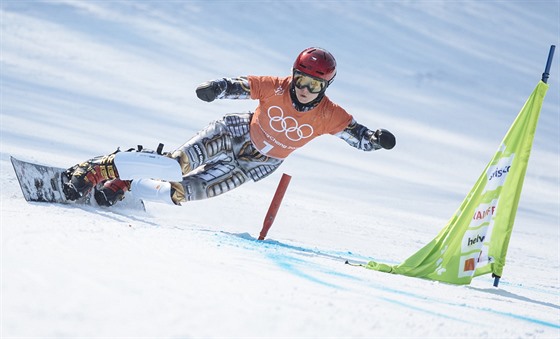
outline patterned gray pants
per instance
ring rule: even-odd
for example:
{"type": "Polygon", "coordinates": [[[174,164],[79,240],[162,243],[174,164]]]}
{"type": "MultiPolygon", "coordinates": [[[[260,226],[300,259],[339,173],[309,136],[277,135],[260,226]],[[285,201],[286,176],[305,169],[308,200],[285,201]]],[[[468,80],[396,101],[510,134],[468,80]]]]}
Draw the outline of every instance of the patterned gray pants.
{"type": "Polygon", "coordinates": [[[280,166],[282,160],[264,156],[255,149],[250,139],[249,128],[252,113],[244,113],[240,114],[227,114],[221,119],[213,122],[180,147],[171,153],[171,157],[176,159],[181,165],[184,180],[180,183],[171,183],[175,191],[173,198],[176,201],[186,201],[199,200],[216,196],[240,186],[249,180],[257,181],[271,174],[280,166]]]}

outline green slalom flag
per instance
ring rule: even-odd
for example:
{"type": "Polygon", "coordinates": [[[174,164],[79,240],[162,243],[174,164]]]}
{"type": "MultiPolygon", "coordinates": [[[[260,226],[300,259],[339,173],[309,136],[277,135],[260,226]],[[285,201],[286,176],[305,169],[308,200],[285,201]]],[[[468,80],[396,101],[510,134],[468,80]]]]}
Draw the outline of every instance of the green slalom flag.
{"type": "Polygon", "coordinates": [[[469,284],[473,277],[491,273],[497,277],[501,277],[512,230],[541,107],[548,88],[547,84],[540,81],[518,115],[502,142],[498,150],[472,189],[448,223],[431,242],[400,264],[393,266],[371,261],[365,267],[370,269],[457,284],[469,284]]]}

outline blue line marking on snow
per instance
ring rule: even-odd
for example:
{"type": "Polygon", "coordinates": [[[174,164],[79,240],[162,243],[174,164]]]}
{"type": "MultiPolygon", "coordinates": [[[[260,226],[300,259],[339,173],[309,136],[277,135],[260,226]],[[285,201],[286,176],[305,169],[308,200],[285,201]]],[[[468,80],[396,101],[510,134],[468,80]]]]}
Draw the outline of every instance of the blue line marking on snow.
{"type": "MultiPolygon", "coordinates": [[[[471,306],[465,304],[449,302],[432,298],[429,299],[432,302],[438,303],[450,306],[456,306],[464,308],[472,309],[504,316],[526,321],[529,322],[554,328],[560,328],[560,325],[546,321],[538,319],[506,312],[495,310],[494,309],[471,306]]],[[[378,284],[368,283],[373,287],[377,289],[385,292],[389,292],[400,295],[406,296],[417,299],[426,300],[427,298],[424,296],[413,293],[395,289],[378,284]]]]}
{"type": "Polygon", "coordinates": [[[446,314],[422,308],[421,307],[409,304],[399,301],[385,297],[379,297],[379,299],[402,306],[408,308],[419,311],[429,314],[448,319],[458,321],[462,323],[475,324],[477,324],[473,322],[467,321],[464,319],[453,317],[446,314]]]}
{"type": "MultiPolygon", "coordinates": [[[[300,258],[297,256],[322,257],[326,257],[330,259],[339,260],[342,264],[346,258],[337,256],[321,251],[287,244],[272,240],[259,241],[247,233],[242,233],[236,234],[221,231],[220,234],[227,234],[238,238],[244,240],[243,244],[250,247],[250,249],[262,251],[268,259],[272,261],[281,268],[293,274],[309,281],[333,288],[341,289],[342,287],[310,274],[312,272],[354,280],[362,280],[354,276],[346,274],[336,270],[326,269],[321,266],[300,258]],[[278,251],[284,249],[292,250],[292,252],[278,251]],[[302,266],[305,270],[298,267],[302,266]]],[[[351,252],[339,252],[347,254],[351,252]]]]}
{"type": "Polygon", "coordinates": [[[346,274],[336,270],[322,270],[323,273],[330,275],[347,279],[357,281],[363,281],[363,279],[357,277],[352,275],[346,274]]]}
{"type": "Polygon", "coordinates": [[[466,307],[475,309],[483,311],[513,318],[526,321],[533,323],[550,327],[555,328],[560,328],[560,324],[557,324],[542,320],[529,317],[515,314],[512,313],[499,311],[488,308],[482,308],[466,306],[466,307]]]}
{"type": "Polygon", "coordinates": [[[303,247],[284,243],[274,240],[267,239],[260,241],[253,237],[248,233],[230,233],[221,231],[221,233],[233,236],[249,241],[256,243],[260,247],[270,248],[277,247],[286,248],[297,252],[302,255],[326,257],[331,259],[344,261],[348,259],[355,261],[362,260],[367,260],[365,261],[374,260],[372,258],[353,253],[349,251],[326,251],[315,249],[307,248],[303,247]]]}
{"type": "MultiPolygon", "coordinates": [[[[329,287],[339,289],[347,289],[343,287],[321,279],[303,271],[297,267],[301,265],[307,269],[312,269],[314,272],[337,276],[347,279],[365,282],[363,279],[336,271],[323,268],[321,266],[296,257],[295,255],[302,255],[312,257],[323,257],[335,260],[344,260],[344,255],[360,256],[355,255],[351,252],[331,251],[323,251],[287,244],[272,240],[259,241],[247,233],[239,233],[239,234],[224,232],[217,233],[236,237],[243,240],[243,244],[254,250],[264,251],[266,256],[281,268],[291,273],[309,281],[329,287]],[[283,248],[293,250],[293,255],[268,251],[283,248]]],[[[535,324],[555,328],[560,328],[560,324],[530,317],[492,309],[466,305],[461,303],[456,303],[430,298],[431,302],[457,307],[471,309],[525,321],[535,324]]],[[[392,288],[383,285],[370,282],[366,282],[366,285],[382,291],[417,299],[425,300],[428,298],[422,295],[392,288]]],[[[465,322],[465,319],[460,319],[439,313],[385,297],[380,297],[380,299],[416,310],[428,313],[450,319],[465,322]]]]}
{"type": "Polygon", "coordinates": [[[271,253],[266,255],[270,259],[277,265],[283,269],[299,277],[318,284],[332,288],[341,289],[341,287],[337,285],[320,279],[309,274],[304,272],[296,267],[296,264],[302,263],[309,267],[305,261],[288,256],[284,255],[272,254],[271,253]]]}

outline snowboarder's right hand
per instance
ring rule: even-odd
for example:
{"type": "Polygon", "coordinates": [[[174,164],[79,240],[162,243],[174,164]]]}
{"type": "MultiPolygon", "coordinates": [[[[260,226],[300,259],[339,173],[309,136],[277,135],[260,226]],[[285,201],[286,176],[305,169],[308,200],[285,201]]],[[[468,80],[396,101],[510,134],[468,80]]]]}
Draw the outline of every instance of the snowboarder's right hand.
{"type": "Polygon", "coordinates": [[[220,96],[225,90],[221,82],[217,81],[209,81],[199,85],[196,89],[196,93],[199,99],[207,102],[211,102],[220,96]]]}

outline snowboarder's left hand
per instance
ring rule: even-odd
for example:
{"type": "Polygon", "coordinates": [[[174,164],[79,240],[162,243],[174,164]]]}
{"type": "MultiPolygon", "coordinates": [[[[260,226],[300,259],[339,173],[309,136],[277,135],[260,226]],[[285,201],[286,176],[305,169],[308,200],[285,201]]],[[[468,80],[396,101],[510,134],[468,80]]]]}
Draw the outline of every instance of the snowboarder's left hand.
{"type": "Polygon", "coordinates": [[[371,139],[373,139],[371,141],[378,144],[383,148],[388,150],[392,149],[395,145],[396,143],[396,139],[394,135],[392,133],[385,129],[377,129],[373,135],[371,139]]]}

